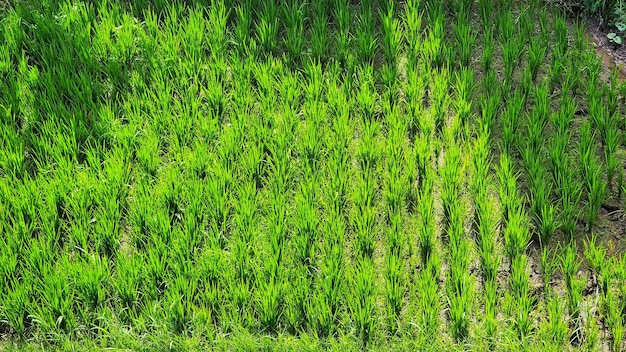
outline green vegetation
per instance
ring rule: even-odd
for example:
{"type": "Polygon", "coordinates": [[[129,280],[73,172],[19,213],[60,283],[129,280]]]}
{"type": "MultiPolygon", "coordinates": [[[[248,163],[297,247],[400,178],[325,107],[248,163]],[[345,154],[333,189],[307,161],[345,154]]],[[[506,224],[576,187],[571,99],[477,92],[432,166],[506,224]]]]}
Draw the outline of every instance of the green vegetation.
{"type": "Polygon", "coordinates": [[[562,13],[537,1],[470,1],[312,0],[214,0],[206,2],[66,0],[0,2],[0,351],[9,350],[415,350],[623,350],[626,313],[626,260],[624,237],[626,119],[624,115],[624,85],[614,73],[606,73],[585,37],[582,23],[569,24],[562,13]]]}

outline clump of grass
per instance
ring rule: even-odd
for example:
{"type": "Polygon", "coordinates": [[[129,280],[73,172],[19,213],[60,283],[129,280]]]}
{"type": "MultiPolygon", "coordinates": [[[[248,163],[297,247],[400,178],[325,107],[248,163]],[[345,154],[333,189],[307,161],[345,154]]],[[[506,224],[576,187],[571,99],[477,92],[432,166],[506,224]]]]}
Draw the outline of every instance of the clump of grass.
{"type": "Polygon", "coordinates": [[[468,125],[468,121],[471,115],[473,95],[474,89],[475,89],[474,74],[473,70],[469,69],[463,69],[460,73],[456,75],[456,81],[455,88],[457,100],[455,106],[461,126],[459,127],[464,128],[468,125]]]}
{"type": "Polygon", "coordinates": [[[486,32],[492,28],[493,28],[492,15],[494,12],[494,3],[486,0],[479,0],[479,6],[482,26],[485,31],[486,32]]]}
{"type": "Polygon", "coordinates": [[[326,15],[326,10],[324,2],[318,1],[313,4],[313,16],[311,32],[311,48],[314,59],[320,62],[325,62],[328,44],[329,35],[327,31],[328,19],[326,15]]]}
{"type": "Polygon", "coordinates": [[[405,36],[407,41],[409,62],[413,63],[417,63],[422,50],[421,46],[423,41],[422,32],[423,13],[420,8],[421,0],[408,0],[405,4],[405,36]]]}
{"type": "Polygon", "coordinates": [[[429,9],[432,9],[430,15],[430,24],[428,34],[423,44],[423,51],[425,56],[433,67],[440,68],[444,65],[448,53],[448,49],[445,45],[445,30],[443,10],[438,6],[429,6],[429,9]]]}
{"type": "Polygon", "coordinates": [[[266,55],[273,55],[277,49],[277,37],[279,29],[279,22],[278,9],[274,1],[270,1],[268,2],[264,2],[262,7],[257,14],[258,20],[256,24],[256,40],[259,44],[261,48],[266,55]]]}
{"type": "Polygon", "coordinates": [[[543,44],[543,43],[539,37],[534,36],[530,38],[529,53],[528,63],[530,68],[531,76],[534,81],[537,77],[538,71],[543,62],[546,55],[547,48],[543,44]]]}
{"type": "Polygon", "coordinates": [[[511,98],[507,102],[507,107],[503,114],[502,123],[502,137],[503,147],[506,152],[510,154],[513,153],[515,147],[519,146],[518,133],[520,122],[520,117],[522,114],[524,107],[525,98],[520,89],[516,89],[511,98]]]}
{"type": "Polygon", "coordinates": [[[385,13],[380,10],[380,18],[382,26],[383,37],[382,46],[383,53],[389,65],[396,66],[398,57],[400,51],[403,38],[402,28],[398,19],[394,17],[394,9],[392,1],[385,13]]]}
{"type": "Polygon", "coordinates": [[[589,238],[584,241],[585,249],[584,253],[588,263],[590,272],[592,275],[592,279],[599,289],[599,278],[601,274],[601,269],[606,259],[606,249],[596,244],[597,236],[593,235],[589,238]]]}
{"type": "Polygon", "coordinates": [[[461,67],[466,67],[469,65],[473,52],[473,48],[476,38],[476,34],[472,30],[466,18],[462,16],[459,16],[457,22],[454,27],[455,37],[457,43],[458,55],[461,67]]]}
{"type": "Polygon", "coordinates": [[[298,1],[293,1],[295,2],[288,3],[282,8],[285,21],[286,34],[283,40],[290,58],[296,63],[297,63],[302,53],[304,46],[304,16],[305,18],[304,9],[305,11],[304,4],[298,1]]]}
{"type": "Polygon", "coordinates": [[[432,87],[431,96],[432,94],[431,111],[435,126],[435,133],[442,133],[445,121],[447,109],[449,104],[448,86],[449,78],[446,70],[441,70],[433,75],[432,87]]]}
{"type": "Polygon", "coordinates": [[[598,214],[603,203],[606,192],[606,184],[603,180],[603,173],[596,154],[596,148],[594,142],[594,136],[591,132],[590,124],[586,123],[581,127],[580,144],[581,169],[588,201],[586,207],[587,211],[587,227],[588,231],[592,231],[594,225],[598,214]]]}
{"type": "Polygon", "coordinates": [[[350,34],[350,26],[352,17],[349,2],[348,0],[339,0],[335,2],[335,17],[338,28],[338,31],[336,36],[337,54],[340,61],[345,64],[347,61],[350,54],[350,48],[352,36],[350,34]]]}
{"type": "Polygon", "coordinates": [[[242,3],[236,6],[234,11],[237,18],[237,21],[233,31],[234,35],[234,39],[237,49],[237,51],[240,56],[244,56],[249,50],[251,46],[251,40],[250,33],[252,25],[252,16],[251,1],[243,1],[242,3]]]}
{"type": "Polygon", "coordinates": [[[569,246],[565,247],[564,252],[561,258],[561,263],[565,281],[567,295],[568,309],[573,327],[572,326],[573,331],[570,337],[570,342],[575,345],[580,345],[583,341],[582,331],[583,333],[581,310],[582,292],[584,288],[584,282],[576,277],[578,272],[579,264],[576,258],[576,251],[571,243],[569,246]]]}
{"type": "Polygon", "coordinates": [[[358,262],[357,271],[352,275],[354,288],[350,303],[350,308],[360,339],[365,347],[369,343],[374,327],[374,318],[376,309],[375,302],[375,296],[374,269],[370,259],[363,258],[358,262]]]}
{"type": "Polygon", "coordinates": [[[374,58],[374,55],[378,46],[378,39],[375,35],[374,25],[375,27],[375,22],[372,0],[363,1],[359,15],[358,26],[356,32],[356,36],[358,44],[358,56],[360,60],[371,63],[374,58]]]}

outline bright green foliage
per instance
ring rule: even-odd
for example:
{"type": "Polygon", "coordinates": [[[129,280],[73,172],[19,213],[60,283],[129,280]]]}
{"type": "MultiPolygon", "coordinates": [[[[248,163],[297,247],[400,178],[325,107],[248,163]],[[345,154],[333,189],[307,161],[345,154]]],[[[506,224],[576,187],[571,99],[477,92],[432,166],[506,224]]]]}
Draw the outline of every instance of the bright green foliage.
{"type": "Polygon", "coordinates": [[[607,76],[585,38],[582,24],[572,27],[559,12],[550,13],[540,1],[317,0],[110,1],[28,1],[0,2],[0,351],[9,350],[407,350],[554,350],[623,348],[626,293],[626,262],[621,245],[612,245],[616,218],[624,216],[624,85],[615,73],[607,76]]]}

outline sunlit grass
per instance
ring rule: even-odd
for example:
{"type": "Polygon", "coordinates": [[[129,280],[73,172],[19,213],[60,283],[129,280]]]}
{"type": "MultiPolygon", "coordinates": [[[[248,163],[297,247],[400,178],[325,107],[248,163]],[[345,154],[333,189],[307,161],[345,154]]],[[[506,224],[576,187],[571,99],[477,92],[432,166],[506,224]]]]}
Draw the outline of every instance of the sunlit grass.
{"type": "Polygon", "coordinates": [[[0,350],[80,349],[179,350],[322,350],[512,350],[623,349],[626,261],[620,245],[613,246],[615,217],[623,216],[626,188],[624,184],[624,84],[604,70],[585,38],[582,23],[569,24],[562,13],[537,1],[405,1],[370,0],[357,3],[345,0],[285,1],[213,0],[208,3],[98,1],[18,2],[0,6],[0,350]]]}

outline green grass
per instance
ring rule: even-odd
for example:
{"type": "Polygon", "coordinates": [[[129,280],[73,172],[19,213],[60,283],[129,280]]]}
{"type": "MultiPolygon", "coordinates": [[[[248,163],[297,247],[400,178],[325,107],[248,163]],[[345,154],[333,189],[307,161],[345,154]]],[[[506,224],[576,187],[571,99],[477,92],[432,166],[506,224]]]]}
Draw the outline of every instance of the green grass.
{"type": "Polygon", "coordinates": [[[215,0],[203,2],[69,0],[41,2],[17,1],[0,7],[0,351],[9,350],[464,350],[622,350],[626,312],[626,260],[617,230],[624,211],[624,84],[604,70],[584,37],[581,23],[570,24],[559,11],[538,2],[452,0],[448,2],[370,0],[357,3],[344,0],[286,1],[215,0]]]}

